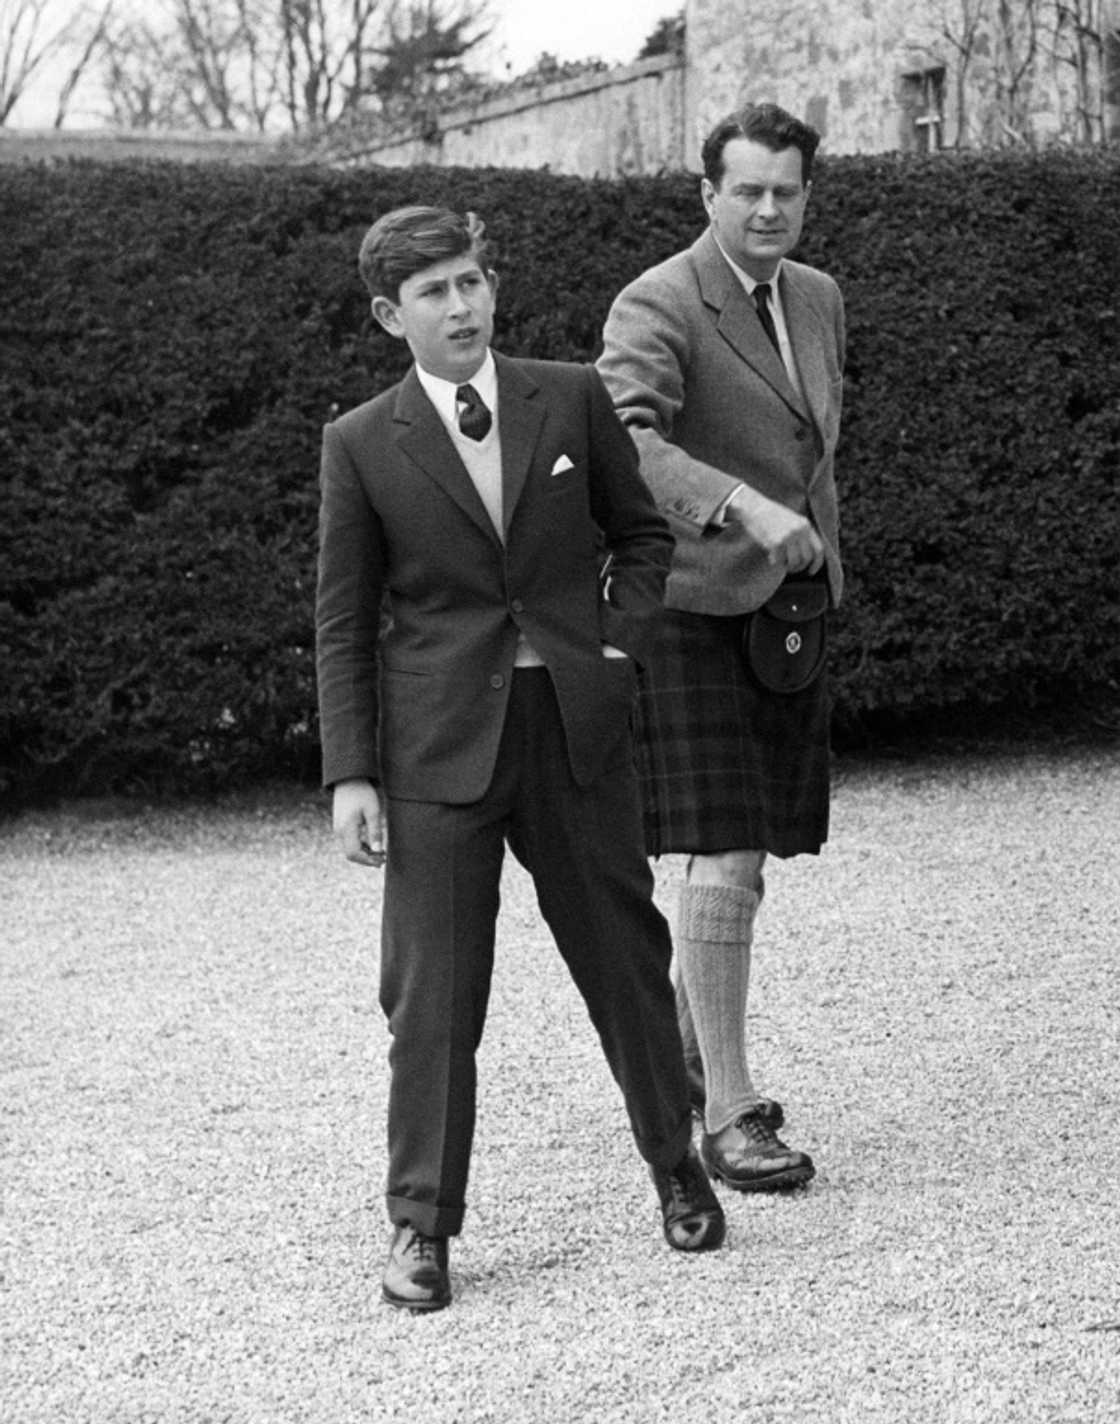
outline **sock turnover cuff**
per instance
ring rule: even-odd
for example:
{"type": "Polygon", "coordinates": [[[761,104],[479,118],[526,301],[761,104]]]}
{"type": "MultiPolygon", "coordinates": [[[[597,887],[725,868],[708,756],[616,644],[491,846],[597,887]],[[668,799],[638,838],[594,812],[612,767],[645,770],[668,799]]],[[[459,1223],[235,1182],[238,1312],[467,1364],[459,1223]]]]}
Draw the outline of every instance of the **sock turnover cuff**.
{"type": "Polygon", "coordinates": [[[679,931],[682,937],[691,941],[730,944],[741,944],[750,938],[753,921],[760,901],[759,893],[746,887],[714,885],[686,885],[681,891],[679,911],[679,931]]]}

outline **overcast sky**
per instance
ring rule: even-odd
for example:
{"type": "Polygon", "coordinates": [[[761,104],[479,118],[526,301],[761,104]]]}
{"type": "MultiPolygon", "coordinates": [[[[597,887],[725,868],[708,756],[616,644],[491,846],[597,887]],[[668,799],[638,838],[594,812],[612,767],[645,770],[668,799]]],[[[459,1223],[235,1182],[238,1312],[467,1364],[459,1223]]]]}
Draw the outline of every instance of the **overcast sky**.
{"type": "Polygon", "coordinates": [[[541,52],[546,51],[563,60],[597,57],[611,63],[630,62],[660,20],[684,8],[683,0],[491,0],[490,10],[499,19],[493,39],[502,61],[511,65],[514,74],[527,70],[541,52]]]}
{"type": "MultiPolygon", "coordinates": [[[[496,21],[494,31],[485,48],[485,67],[499,77],[515,76],[529,68],[542,52],[549,52],[561,61],[597,58],[611,64],[631,62],[660,20],[683,10],[684,0],[490,0],[489,10],[496,21]]],[[[15,109],[10,120],[12,127],[32,127],[51,124],[57,100],[60,66],[51,66],[15,109]]],[[[81,0],[51,0],[49,14],[53,22],[77,8],[81,0]]],[[[74,104],[69,126],[80,127],[92,122],[93,114],[78,112],[81,104],[74,104]]]]}

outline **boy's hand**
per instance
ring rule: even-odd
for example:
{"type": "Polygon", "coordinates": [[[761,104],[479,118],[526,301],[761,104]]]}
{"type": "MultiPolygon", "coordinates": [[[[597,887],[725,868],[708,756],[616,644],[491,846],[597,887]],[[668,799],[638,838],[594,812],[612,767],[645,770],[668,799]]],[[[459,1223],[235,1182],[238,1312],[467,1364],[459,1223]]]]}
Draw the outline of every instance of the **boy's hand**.
{"type": "Polygon", "coordinates": [[[335,784],[333,794],[333,828],[348,861],[364,866],[382,867],[386,859],[384,817],[380,798],[376,789],[367,779],[359,778],[342,781],[335,784]]]}

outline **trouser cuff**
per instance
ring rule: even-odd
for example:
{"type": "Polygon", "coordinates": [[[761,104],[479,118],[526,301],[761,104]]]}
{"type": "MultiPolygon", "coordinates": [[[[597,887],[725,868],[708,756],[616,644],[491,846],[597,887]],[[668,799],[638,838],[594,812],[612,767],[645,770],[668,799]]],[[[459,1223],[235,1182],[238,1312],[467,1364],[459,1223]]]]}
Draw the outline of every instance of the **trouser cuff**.
{"type": "Polygon", "coordinates": [[[409,1225],[424,1235],[441,1237],[457,1235],[461,1233],[466,1208],[434,1205],[420,1202],[404,1197],[386,1194],[386,1201],[389,1219],[396,1226],[409,1225]]]}

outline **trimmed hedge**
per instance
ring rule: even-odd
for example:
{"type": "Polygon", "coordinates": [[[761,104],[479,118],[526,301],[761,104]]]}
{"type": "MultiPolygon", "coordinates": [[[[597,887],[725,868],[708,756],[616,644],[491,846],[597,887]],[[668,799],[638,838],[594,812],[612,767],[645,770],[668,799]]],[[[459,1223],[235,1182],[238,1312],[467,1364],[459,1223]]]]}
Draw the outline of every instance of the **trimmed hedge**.
{"type": "Polygon", "coordinates": [[[851,582],[842,638],[844,698],[849,715],[877,710],[899,717],[956,707],[967,714],[992,706],[1024,709],[1092,704],[1116,723],[1120,674],[1120,229],[1120,155],[1051,154],[1039,158],[991,157],[907,166],[890,160],[848,160],[829,168],[818,201],[843,219],[814,234],[804,251],[836,274],[848,295],[850,349],[841,473],[851,582]]]}
{"type": "MultiPolygon", "coordinates": [[[[704,220],[692,176],[606,182],[507,170],[330,170],[76,163],[63,167],[0,167],[0,450],[4,495],[0,537],[0,790],[11,803],[76,792],[196,792],[280,774],[314,777],[317,764],[312,621],[319,428],[332,409],[353,406],[403,373],[408,353],[373,325],[354,264],[360,236],[378,211],[415,200],[475,208],[487,218],[501,276],[496,345],[512,354],[593,360],[611,296],[638,271],[692,241],[704,220]]],[[[959,712],[1090,703],[1109,717],[1120,680],[1120,312],[1120,156],[1060,153],[913,160],[848,158],[821,163],[800,256],[834,273],[846,291],[850,363],[840,467],[849,594],[835,626],[836,725],[842,737],[959,712]]]]}

